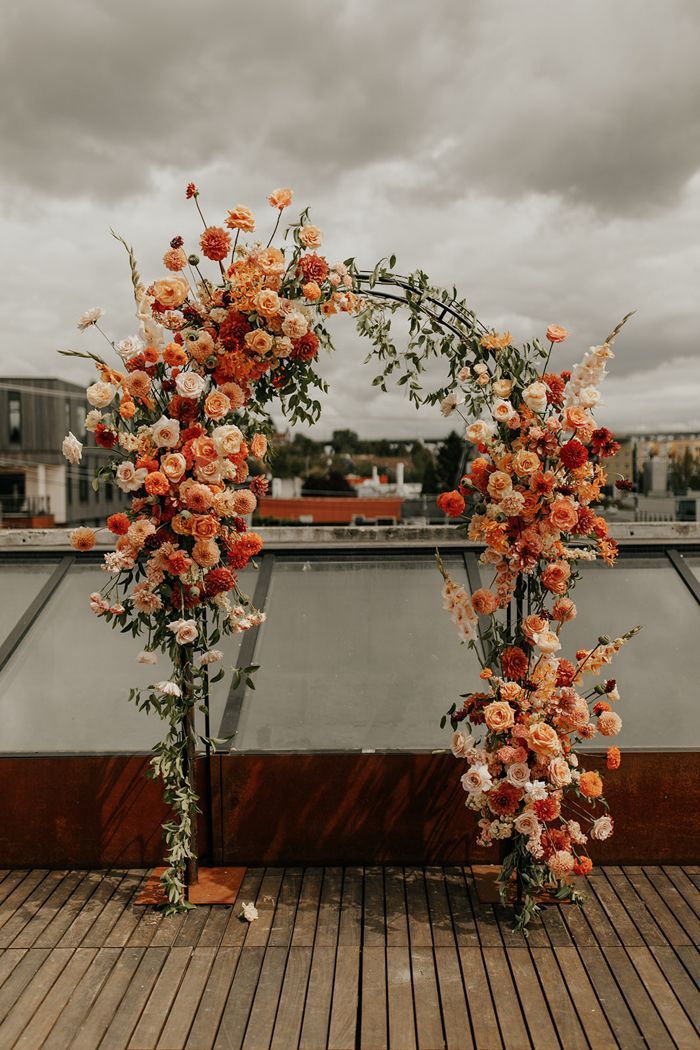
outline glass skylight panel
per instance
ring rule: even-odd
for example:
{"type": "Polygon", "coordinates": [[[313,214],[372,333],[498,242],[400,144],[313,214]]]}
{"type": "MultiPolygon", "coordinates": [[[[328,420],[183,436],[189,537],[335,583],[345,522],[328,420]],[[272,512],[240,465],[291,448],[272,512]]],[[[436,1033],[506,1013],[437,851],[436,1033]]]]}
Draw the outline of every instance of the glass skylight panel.
{"type": "Polygon", "coordinates": [[[0,626],[0,645],[6,639],[28,607],[37,596],[56,568],[58,562],[44,561],[36,559],[27,559],[27,561],[9,561],[0,563],[0,626]]]}

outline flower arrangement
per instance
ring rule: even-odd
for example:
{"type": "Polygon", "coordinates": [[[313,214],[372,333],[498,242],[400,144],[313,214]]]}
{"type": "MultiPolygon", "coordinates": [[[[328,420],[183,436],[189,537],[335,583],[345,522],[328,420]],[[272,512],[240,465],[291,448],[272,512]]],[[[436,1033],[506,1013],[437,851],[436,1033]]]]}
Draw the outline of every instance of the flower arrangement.
{"type": "MultiPolygon", "coordinates": [[[[120,239],[128,251],[139,333],[116,342],[101,327],[102,309],[89,310],[79,321],[79,330],[100,332],[117,358],[111,364],[93,352],[60,351],[66,355],[92,359],[99,377],[85,392],[90,406],[84,426],[112,456],[93,483],[110,478],[130,499],[128,510],[108,516],[106,527],[113,536],[115,549],[104,555],[105,586],[88,597],[92,611],[116,629],[146,638],[139,662],[156,665],[159,651],[169,656],[173,671],[168,678],[129,695],[141,710],[157,712],[167,723],[167,735],[154,749],[151,774],[162,778],[173,818],[164,825],[168,864],[162,880],[171,907],[185,907],[185,871],[196,858],[195,823],[197,804],[193,773],[196,742],[212,743],[195,732],[194,710],[206,708],[209,667],[222,661],[223,653],[216,647],[223,635],[254,629],[264,618],[238,586],[238,574],[262,549],[262,539],[245,524],[268,485],[262,470],[272,424],[264,407],[276,397],[290,420],[314,421],[321,409],[311,389],[324,386],[313,366],[320,347],[332,346],[323,320],[337,312],[356,313],[360,304],[347,263],[330,264],[319,252],[322,232],[309,222],[308,210],[286,230],[284,248],[272,245],[284,210],[292,203],[292,191],[279,188],[267,198],[277,218],[267,243],[245,243],[240,237],[255,232],[255,216],[246,206],[232,208],[221,227],[206,224],[195,185],[190,183],[185,196],[194,202],[204,227],[199,243],[201,255],[217,267],[217,281],[202,274],[200,253],[187,253],[182,236],[173,237],[162,259],[167,274],[146,285],[141,280],[132,248],[120,239]]],[[[96,531],[82,526],[71,532],[72,547],[83,552],[95,546],[96,531]]],[[[63,442],[63,453],[71,464],[80,462],[83,444],[70,432],[63,442]]],[[[236,674],[248,677],[253,668],[238,668],[236,674]]]]}
{"type": "MultiPolygon", "coordinates": [[[[437,497],[444,514],[462,523],[470,540],[484,544],[481,564],[493,572],[493,582],[469,594],[440,567],[444,577],[443,602],[463,641],[480,655],[482,687],[446,712],[453,728],[452,753],[467,766],[461,777],[467,807],[479,814],[479,844],[508,839],[512,846],[504,860],[499,880],[504,901],[514,874],[521,906],[515,926],[522,930],[538,911],[537,894],[550,889],[558,898],[583,903],[570,878],[589,873],[593,865],[585,849],[589,837],[603,841],[614,832],[598,771],[583,769],[575,745],[598,734],[607,739],[618,734],[622,722],[612,706],[619,697],[614,679],[584,687],[585,675],[600,673],[639,627],[615,639],[601,635],[591,648],[578,651],[573,662],[561,656],[560,631],[578,613],[569,593],[577,581],[576,563],[600,559],[612,567],[618,551],[604,520],[594,509],[607,476],[601,461],[620,450],[608,429],[596,426],[593,416],[614,341],[627,316],[601,346],[592,347],[570,373],[547,371],[551,352],[569,333],[556,324],[547,329],[548,349],[536,342],[516,350],[509,334],[492,333],[471,339],[472,364],[461,367],[454,388],[442,399],[442,414],[464,413],[467,443],[477,451],[457,489],[437,497]]],[[[607,769],[620,767],[620,750],[612,745],[607,752],[607,769]]]]}

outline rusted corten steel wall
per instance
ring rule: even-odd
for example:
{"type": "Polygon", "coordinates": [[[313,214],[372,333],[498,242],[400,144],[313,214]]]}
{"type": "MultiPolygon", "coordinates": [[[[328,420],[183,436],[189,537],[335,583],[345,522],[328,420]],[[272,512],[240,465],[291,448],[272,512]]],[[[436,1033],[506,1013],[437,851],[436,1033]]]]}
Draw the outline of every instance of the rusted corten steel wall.
{"type": "MultiPolygon", "coordinates": [[[[476,848],[474,815],[465,809],[456,760],[450,754],[221,754],[198,763],[198,788],[201,796],[200,845],[214,863],[253,865],[354,864],[463,864],[496,860],[495,852],[476,848]]],[[[162,853],[160,823],[167,818],[159,783],[146,779],[147,755],[79,756],[29,756],[0,758],[0,788],[5,814],[0,831],[0,867],[72,867],[147,866],[159,863],[162,853]]],[[[592,844],[594,859],[614,864],[683,864],[700,862],[700,752],[653,753],[624,751],[622,768],[607,778],[607,793],[615,823],[615,836],[606,843],[592,844]]],[[[603,756],[588,758],[590,765],[604,766],[603,756]]]]}

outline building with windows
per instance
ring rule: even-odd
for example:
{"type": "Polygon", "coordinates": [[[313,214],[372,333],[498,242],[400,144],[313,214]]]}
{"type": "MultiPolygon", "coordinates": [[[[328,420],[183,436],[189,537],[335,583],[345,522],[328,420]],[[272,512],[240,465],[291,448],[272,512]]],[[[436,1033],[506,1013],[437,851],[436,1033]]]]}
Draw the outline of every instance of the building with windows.
{"type": "Polygon", "coordinates": [[[101,484],[98,492],[94,491],[91,482],[101,462],[110,456],[107,451],[95,446],[91,435],[86,433],[84,423],[87,407],[84,386],[56,379],[0,377],[0,521],[4,527],[49,527],[63,525],[102,523],[105,516],[123,505],[123,495],[111,483],[101,484]],[[70,430],[85,444],[82,462],[75,466],[68,464],[61,452],[62,440],[70,430]]]}

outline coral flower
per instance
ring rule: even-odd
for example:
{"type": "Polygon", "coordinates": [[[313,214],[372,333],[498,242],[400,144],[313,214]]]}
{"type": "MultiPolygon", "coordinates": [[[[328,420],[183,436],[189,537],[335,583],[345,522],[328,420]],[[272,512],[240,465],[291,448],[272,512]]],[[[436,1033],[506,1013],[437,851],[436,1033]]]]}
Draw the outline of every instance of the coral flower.
{"type": "Polygon", "coordinates": [[[601,796],[603,791],[603,786],[602,781],[599,775],[596,771],[587,771],[581,774],[578,784],[581,794],[588,798],[597,798],[601,796]]]}
{"type": "Polygon", "coordinates": [[[147,475],[144,485],[147,493],[150,495],[165,495],[169,490],[170,484],[165,474],[160,471],[153,471],[147,475]]]}
{"type": "Polygon", "coordinates": [[[106,521],[107,528],[115,535],[125,535],[129,529],[130,523],[129,519],[125,513],[116,513],[108,517],[106,521]]]}
{"type": "Polygon", "coordinates": [[[588,876],[593,869],[593,864],[590,858],[586,856],[581,857],[576,859],[572,871],[575,876],[588,876]]]}
{"type": "Polygon", "coordinates": [[[465,500],[458,491],[454,490],[450,492],[444,492],[439,495],[436,502],[439,509],[449,517],[458,517],[464,512],[465,506],[465,500]]]}
{"type": "Polygon", "coordinates": [[[547,328],[546,337],[550,342],[555,343],[561,342],[567,338],[569,334],[568,330],[557,324],[552,324],[547,328]]]}
{"type": "Polygon", "coordinates": [[[231,248],[231,242],[229,234],[223,229],[219,227],[208,227],[202,234],[200,238],[200,244],[203,254],[208,258],[214,261],[221,261],[227,256],[231,248]]]}
{"type": "Polygon", "coordinates": [[[249,233],[255,231],[255,222],[253,214],[251,210],[245,206],[239,205],[228,213],[225,224],[229,229],[234,229],[249,233]]]}
{"type": "Polygon", "coordinates": [[[72,548],[78,551],[83,552],[89,551],[95,546],[96,538],[96,534],[94,530],[88,527],[81,526],[72,531],[70,535],[70,544],[72,548]]]}
{"type": "Polygon", "coordinates": [[[619,748],[615,747],[610,747],[607,752],[606,760],[607,768],[610,770],[615,770],[619,768],[621,763],[621,753],[619,748]]]}
{"type": "Polygon", "coordinates": [[[278,188],[271,193],[268,197],[268,202],[271,206],[280,210],[280,211],[289,206],[292,202],[292,190],[288,188],[278,188]]]}
{"type": "Polygon", "coordinates": [[[526,677],[529,663],[528,658],[522,648],[515,646],[504,649],[501,655],[501,664],[504,677],[518,681],[522,680],[526,677]]]}

